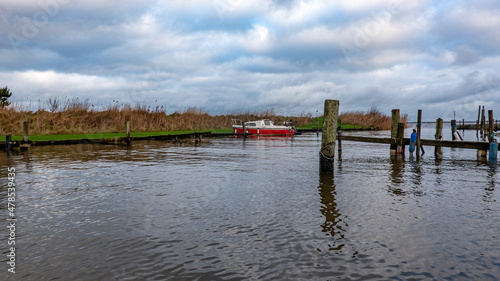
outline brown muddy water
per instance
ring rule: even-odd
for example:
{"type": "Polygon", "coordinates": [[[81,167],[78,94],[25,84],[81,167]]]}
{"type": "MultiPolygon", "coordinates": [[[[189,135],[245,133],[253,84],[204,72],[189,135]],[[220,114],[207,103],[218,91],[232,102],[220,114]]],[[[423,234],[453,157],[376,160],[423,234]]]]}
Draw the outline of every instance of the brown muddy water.
{"type": "MultiPolygon", "coordinates": [[[[476,151],[444,148],[442,157],[436,158],[429,147],[419,163],[408,157],[403,161],[389,158],[389,145],[344,142],[342,158],[335,161],[335,178],[318,175],[318,155],[322,135],[304,134],[293,138],[210,139],[199,145],[189,142],[177,143],[157,141],[134,142],[131,147],[103,145],[86,145],[34,147],[28,153],[0,154],[0,217],[3,225],[0,229],[2,256],[0,268],[0,280],[500,280],[500,170],[496,165],[476,161],[476,151]],[[16,274],[8,273],[7,184],[7,167],[16,168],[16,274]]],[[[423,128],[424,137],[430,138],[434,132],[431,126],[423,128]]],[[[368,135],[387,136],[389,131],[358,133],[368,135]]],[[[466,138],[475,138],[475,132],[465,131],[466,138]]]]}

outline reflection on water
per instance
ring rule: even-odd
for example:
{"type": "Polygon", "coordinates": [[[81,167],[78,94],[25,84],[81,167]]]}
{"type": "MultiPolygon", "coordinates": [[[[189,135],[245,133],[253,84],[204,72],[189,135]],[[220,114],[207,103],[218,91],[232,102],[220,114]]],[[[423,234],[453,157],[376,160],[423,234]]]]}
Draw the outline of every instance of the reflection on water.
{"type": "MultiPolygon", "coordinates": [[[[442,155],[426,154],[419,160],[390,157],[388,145],[343,142],[342,153],[336,160],[335,177],[318,174],[318,153],[322,137],[312,133],[291,138],[211,139],[201,143],[148,141],[133,143],[131,147],[97,144],[33,148],[27,153],[0,154],[0,201],[6,201],[6,168],[13,165],[17,171],[19,230],[18,280],[249,280],[369,280],[447,280],[498,280],[500,276],[499,245],[500,209],[496,184],[499,179],[496,165],[475,161],[475,151],[444,148],[442,155]]],[[[7,270],[0,270],[0,280],[7,280],[7,270]]],[[[6,228],[0,228],[0,236],[7,236],[6,228]]],[[[364,133],[382,136],[389,132],[364,133]]],[[[423,127],[423,134],[434,132],[423,127]]],[[[0,210],[5,213],[5,204],[1,203],[0,210]]]]}

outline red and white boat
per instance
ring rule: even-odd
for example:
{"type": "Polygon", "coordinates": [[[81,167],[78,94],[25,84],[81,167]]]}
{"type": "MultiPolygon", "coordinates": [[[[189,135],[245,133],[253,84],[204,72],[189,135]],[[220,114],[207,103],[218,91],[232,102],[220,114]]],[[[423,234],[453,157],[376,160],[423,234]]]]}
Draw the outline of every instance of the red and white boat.
{"type": "MultiPolygon", "coordinates": [[[[267,119],[245,122],[245,133],[251,133],[254,135],[278,135],[289,136],[295,134],[295,130],[291,123],[284,123],[284,125],[276,125],[271,121],[267,119]]],[[[232,126],[234,133],[243,133],[243,122],[240,120],[233,120],[233,124],[232,126]]]]}

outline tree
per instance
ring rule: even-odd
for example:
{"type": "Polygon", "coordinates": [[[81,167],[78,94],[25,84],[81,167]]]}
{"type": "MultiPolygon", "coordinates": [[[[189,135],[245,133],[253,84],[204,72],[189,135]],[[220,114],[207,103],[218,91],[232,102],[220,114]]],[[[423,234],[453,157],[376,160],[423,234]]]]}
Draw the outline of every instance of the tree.
{"type": "Polygon", "coordinates": [[[11,104],[8,100],[12,95],[12,92],[8,89],[10,88],[6,87],[0,89],[0,106],[3,107],[7,106],[11,104]]]}

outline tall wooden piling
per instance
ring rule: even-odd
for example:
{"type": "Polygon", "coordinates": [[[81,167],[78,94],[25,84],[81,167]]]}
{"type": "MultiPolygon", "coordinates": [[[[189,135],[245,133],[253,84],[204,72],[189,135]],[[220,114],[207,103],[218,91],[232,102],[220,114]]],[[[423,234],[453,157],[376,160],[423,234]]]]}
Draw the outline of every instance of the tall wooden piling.
{"type": "Polygon", "coordinates": [[[403,156],[404,159],[404,157],[405,147],[403,143],[404,133],[405,127],[406,125],[407,124],[399,122],[401,123],[398,123],[398,131],[396,141],[397,139],[397,154],[403,156]]]}
{"type": "Polygon", "coordinates": [[[456,124],[456,120],[451,120],[451,129],[452,139],[453,141],[457,139],[456,136],[456,128],[457,128],[456,124]]]}
{"type": "Polygon", "coordinates": [[[315,125],[317,125],[316,129],[317,137],[319,134],[319,120],[317,120],[317,124],[315,125]]]}
{"type": "Polygon", "coordinates": [[[416,150],[416,154],[417,162],[420,158],[420,154],[421,142],[420,143],[421,135],[421,126],[422,110],[419,109],[418,111],[417,124],[417,137],[416,150]]]}
{"type": "Polygon", "coordinates": [[[338,132],[337,136],[338,136],[338,154],[340,160],[342,149],[342,122],[343,121],[339,120],[338,132]]]}
{"type": "Polygon", "coordinates": [[[481,139],[485,140],[484,139],[485,133],[485,109],[483,105],[482,109],[481,120],[480,128],[481,127],[480,131],[481,135],[481,139]]]}
{"type": "Polygon", "coordinates": [[[335,148],[336,138],[337,124],[339,108],[339,100],[325,100],[324,109],[324,120],[322,130],[322,145],[321,149],[319,153],[320,163],[319,162],[320,169],[320,173],[333,174],[334,170],[334,162],[335,148]]]}
{"type": "Polygon", "coordinates": [[[6,144],[5,149],[8,151],[12,150],[12,139],[10,134],[6,135],[6,144]]]}
{"type": "Polygon", "coordinates": [[[493,140],[494,139],[492,135],[494,130],[494,125],[493,110],[488,110],[489,127],[488,130],[488,141],[491,143],[493,140]]]}
{"type": "Polygon", "coordinates": [[[397,141],[398,133],[398,129],[400,117],[400,110],[398,109],[392,109],[392,113],[391,132],[391,137],[393,140],[393,142],[390,147],[390,155],[396,155],[397,153],[398,146],[397,141]]]}
{"type": "Polygon", "coordinates": [[[23,121],[23,140],[24,142],[28,142],[29,138],[29,124],[26,120],[24,123],[23,121]]]}
{"type": "MultiPolygon", "coordinates": [[[[443,119],[439,118],[437,119],[436,120],[436,125],[435,140],[442,140],[442,133],[443,123],[443,119]]],[[[441,147],[437,146],[435,146],[435,150],[434,151],[435,155],[441,154],[442,152],[441,147]]]]}
{"type": "Polygon", "coordinates": [[[126,121],[126,142],[128,146],[131,142],[130,131],[130,121],[126,121]]]}
{"type": "Polygon", "coordinates": [[[244,120],[242,123],[243,134],[243,138],[246,138],[247,137],[246,132],[246,128],[244,120]]]}
{"type": "Polygon", "coordinates": [[[478,117],[476,123],[476,138],[479,139],[479,124],[480,120],[481,106],[479,105],[478,113],[478,117]]]}

